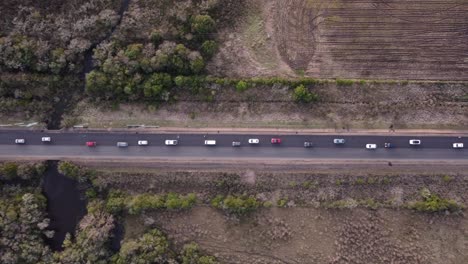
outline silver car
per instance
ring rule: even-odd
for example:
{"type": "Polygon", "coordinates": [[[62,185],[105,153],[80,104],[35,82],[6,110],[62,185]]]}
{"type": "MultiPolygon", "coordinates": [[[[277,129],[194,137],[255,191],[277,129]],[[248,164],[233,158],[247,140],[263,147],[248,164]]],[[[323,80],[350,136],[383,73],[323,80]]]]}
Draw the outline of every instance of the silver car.
{"type": "Polygon", "coordinates": [[[128,147],[128,143],[126,142],[117,142],[117,147],[128,147]]]}

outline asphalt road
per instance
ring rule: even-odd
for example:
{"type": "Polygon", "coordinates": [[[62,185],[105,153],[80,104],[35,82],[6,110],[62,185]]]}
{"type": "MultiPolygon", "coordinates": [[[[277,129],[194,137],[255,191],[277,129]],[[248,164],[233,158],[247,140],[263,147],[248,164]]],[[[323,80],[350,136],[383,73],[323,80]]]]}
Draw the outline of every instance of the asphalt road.
{"type": "Polygon", "coordinates": [[[335,135],[281,135],[213,134],[142,134],[118,132],[45,132],[25,130],[0,130],[0,157],[42,157],[46,158],[57,157],[85,157],[130,159],[137,158],[193,158],[208,159],[212,158],[243,159],[262,159],[266,158],[283,159],[359,159],[402,160],[406,159],[449,160],[468,161],[468,149],[457,150],[451,148],[453,143],[463,143],[468,148],[468,137],[446,136],[403,136],[335,135]],[[176,139],[180,142],[178,146],[164,146],[165,139],[176,139]],[[334,138],[344,138],[347,142],[340,147],[332,143],[334,138]],[[422,140],[422,145],[417,147],[412,146],[408,143],[410,139],[418,139],[422,140]],[[253,146],[248,144],[248,138],[256,138],[260,139],[260,144],[253,146]],[[271,145],[270,140],[274,137],[281,137],[282,143],[278,145],[271,145]],[[217,140],[217,146],[204,146],[204,140],[217,140]],[[115,144],[120,141],[128,142],[129,148],[118,148],[115,144]],[[366,150],[365,145],[370,143],[377,144],[378,150],[366,150]],[[149,146],[137,146],[137,140],[149,140],[149,146]],[[44,143],[40,141],[43,136],[49,136],[53,139],[51,143],[44,143]],[[88,141],[96,141],[98,146],[91,148],[84,145],[88,141]],[[26,140],[26,144],[18,145],[14,143],[17,138],[22,138],[26,140]],[[305,140],[313,143],[314,147],[305,149],[303,146],[305,140]],[[232,141],[240,141],[242,145],[238,148],[231,147],[232,141]],[[390,142],[395,147],[391,149],[384,149],[384,142],[390,142]]]}

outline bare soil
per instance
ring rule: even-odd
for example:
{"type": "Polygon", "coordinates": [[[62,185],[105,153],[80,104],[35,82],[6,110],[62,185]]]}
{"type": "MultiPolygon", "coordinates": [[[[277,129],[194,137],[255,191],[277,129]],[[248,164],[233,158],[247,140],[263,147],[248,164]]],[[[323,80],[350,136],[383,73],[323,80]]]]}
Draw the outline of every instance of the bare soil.
{"type": "Polygon", "coordinates": [[[137,164],[134,168],[123,163],[106,168],[95,167],[98,171],[97,183],[103,186],[125,190],[134,194],[143,192],[160,193],[172,192],[183,193],[196,192],[200,204],[191,210],[182,212],[160,211],[125,217],[125,238],[137,237],[149,226],[161,228],[178,247],[189,241],[198,242],[203,250],[216,256],[223,263],[442,263],[466,264],[468,257],[466,250],[468,222],[465,214],[427,214],[414,212],[404,208],[403,204],[420,199],[419,190],[424,187],[443,197],[453,199],[466,206],[468,199],[466,192],[468,185],[467,166],[417,165],[403,165],[396,168],[379,165],[314,165],[299,168],[252,166],[248,167],[200,169],[187,167],[175,169],[137,164]],[[233,216],[207,206],[209,200],[218,194],[254,194],[260,201],[269,201],[276,205],[278,199],[288,199],[286,207],[263,208],[242,217],[233,216]],[[322,204],[343,199],[356,201],[370,199],[387,205],[376,209],[369,209],[359,206],[348,209],[326,209],[322,204]]]}
{"type": "Polygon", "coordinates": [[[468,48],[466,31],[468,4],[457,0],[435,1],[412,0],[408,1],[389,1],[371,0],[359,1],[339,0],[335,1],[321,0],[253,0],[245,7],[244,16],[238,17],[238,22],[218,34],[222,44],[221,50],[209,66],[210,72],[217,75],[241,77],[260,76],[293,76],[304,75],[322,78],[444,80],[468,80],[466,53],[468,48]]]}

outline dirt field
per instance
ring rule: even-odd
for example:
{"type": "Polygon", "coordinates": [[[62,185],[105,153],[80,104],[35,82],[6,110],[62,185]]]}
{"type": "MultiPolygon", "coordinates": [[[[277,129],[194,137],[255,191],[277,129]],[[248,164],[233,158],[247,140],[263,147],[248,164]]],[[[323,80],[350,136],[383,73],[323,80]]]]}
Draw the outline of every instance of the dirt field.
{"type": "Polygon", "coordinates": [[[468,244],[468,221],[465,214],[431,214],[417,213],[401,207],[407,202],[420,199],[419,192],[424,186],[442,197],[454,199],[467,206],[468,175],[466,166],[418,165],[389,167],[380,165],[314,165],[296,170],[292,167],[256,167],[223,169],[219,167],[201,170],[195,168],[159,169],[155,165],[145,169],[140,166],[131,168],[121,164],[106,169],[100,168],[97,181],[100,185],[120,189],[133,193],[149,192],[154,193],[174,192],[181,193],[195,192],[199,198],[199,205],[189,211],[183,212],[160,211],[125,217],[125,238],[137,237],[148,226],[160,227],[178,247],[187,241],[196,241],[204,251],[214,255],[223,263],[417,263],[464,264],[468,259],[466,248],[468,244]],[[209,200],[216,194],[241,193],[254,195],[262,201],[271,201],[274,207],[259,209],[251,214],[238,218],[207,206],[209,200]],[[386,206],[373,210],[361,205],[351,206],[347,209],[326,209],[322,204],[342,199],[358,201],[372,199],[378,203],[388,202],[386,206]],[[276,206],[278,199],[288,199],[284,208],[276,206]]]}
{"type": "Polygon", "coordinates": [[[118,110],[100,109],[83,101],[66,120],[76,118],[78,123],[87,123],[92,127],[125,127],[129,124],[139,124],[175,127],[260,127],[277,128],[281,127],[304,128],[327,128],[344,129],[362,128],[373,129],[380,128],[387,129],[393,124],[395,129],[412,128],[465,129],[468,122],[468,102],[459,100],[468,94],[468,87],[462,84],[376,84],[372,83],[342,87],[329,83],[315,86],[312,90],[320,96],[320,102],[307,105],[299,105],[292,101],[290,90],[281,86],[252,88],[241,94],[232,89],[222,89],[213,86],[211,90],[215,94],[213,102],[209,102],[200,97],[189,95],[181,95],[176,103],[161,105],[159,109],[150,110],[145,106],[128,105],[122,104],[118,110]]]}
{"type": "Polygon", "coordinates": [[[304,75],[323,78],[387,79],[468,80],[468,63],[466,53],[468,49],[466,28],[468,21],[466,14],[468,10],[468,3],[457,0],[436,1],[412,0],[408,1],[354,0],[254,0],[249,3],[244,17],[240,17],[235,27],[226,29],[218,35],[223,43],[221,51],[209,67],[212,73],[224,76],[244,76],[284,75],[291,76],[304,75]]]}

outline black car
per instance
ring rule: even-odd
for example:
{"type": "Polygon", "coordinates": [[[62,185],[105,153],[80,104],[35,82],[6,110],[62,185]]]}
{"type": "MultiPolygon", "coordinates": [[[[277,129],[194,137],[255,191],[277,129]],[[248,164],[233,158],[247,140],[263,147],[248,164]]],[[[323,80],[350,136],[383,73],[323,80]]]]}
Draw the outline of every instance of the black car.
{"type": "Polygon", "coordinates": [[[304,146],[305,148],[309,148],[313,147],[313,143],[311,142],[306,142],[308,141],[304,142],[304,146]]]}

